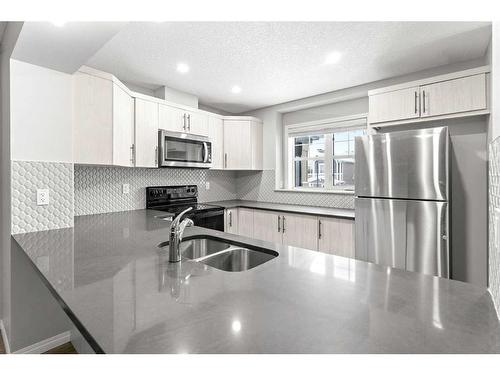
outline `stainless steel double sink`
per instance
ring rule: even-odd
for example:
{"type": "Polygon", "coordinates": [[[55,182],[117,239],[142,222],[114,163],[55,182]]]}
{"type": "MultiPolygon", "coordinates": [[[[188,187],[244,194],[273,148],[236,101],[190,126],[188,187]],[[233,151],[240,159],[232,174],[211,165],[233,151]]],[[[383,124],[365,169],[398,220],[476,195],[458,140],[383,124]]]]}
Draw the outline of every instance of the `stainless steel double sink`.
{"type": "MultiPolygon", "coordinates": [[[[195,237],[184,240],[181,244],[181,253],[183,258],[193,260],[224,271],[233,272],[239,272],[251,269],[271,260],[279,255],[277,252],[267,249],[245,245],[241,245],[235,242],[224,241],[211,237],[195,237]]],[[[168,242],[159,245],[160,248],[168,246],[168,242]]]]}

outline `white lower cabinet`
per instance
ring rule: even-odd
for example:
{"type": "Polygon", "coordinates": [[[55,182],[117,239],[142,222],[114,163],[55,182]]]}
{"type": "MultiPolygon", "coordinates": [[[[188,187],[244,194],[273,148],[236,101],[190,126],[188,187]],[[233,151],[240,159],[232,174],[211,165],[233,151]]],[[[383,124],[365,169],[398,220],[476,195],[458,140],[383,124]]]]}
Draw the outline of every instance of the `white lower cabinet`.
{"type": "Polygon", "coordinates": [[[294,214],[284,214],[282,218],[282,227],[283,241],[282,243],[286,245],[300,247],[313,250],[317,250],[318,236],[318,218],[314,216],[294,214]]]}
{"type": "Polygon", "coordinates": [[[352,258],[354,258],[354,220],[338,218],[320,217],[318,220],[318,228],[319,232],[318,249],[320,252],[352,258]]]}
{"type": "Polygon", "coordinates": [[[238,208],[238,235],[254,238],[254,210],[245,208],[238,208]]]}
{"type": "Polygon", "coordinates": [[[241,208],[226,209],[225,227],[227,232],[270,242],[308,249],[345,257],[354,258],[354,220],[350,219],[326,217],[318,217],[309,215],[285,213],[268,210],[241,208]]]}
{"type": "Polygon", "coordinates": [[[238,208],[229,208],[225,210],[225,232],[234,234],[238,234],[238,208]]]}
{"type": "Polygon", "coordinates": [[[282,243],[282,218],[281,213],[271,211],[259,210],[254,210],[254,233],[253,237],[261,240],[276,243],[282,243]]]}

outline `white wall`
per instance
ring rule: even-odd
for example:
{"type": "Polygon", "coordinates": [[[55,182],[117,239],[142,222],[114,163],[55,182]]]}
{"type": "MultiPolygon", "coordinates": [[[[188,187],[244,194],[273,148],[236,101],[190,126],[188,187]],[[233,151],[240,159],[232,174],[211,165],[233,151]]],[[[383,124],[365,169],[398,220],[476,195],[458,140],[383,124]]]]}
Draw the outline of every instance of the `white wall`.
{"type": "Polygon", "coordinates": [[[0,47],[1,91],[1,108],[0,149],[0,267],[0,318],[4,321],[7,336],[10,337],[10,318],[11,314],[10,297],[10,278],[11,274],[10,263],[11,202],[10,185],[10,165],[11,161],[10,156],[10,57],[20,34],[23,22],[9,22],[6,27],[0,47]]]}
{"type": "Polygon", "coordinates": [[[72,163],[72,76],[68,74],[11,59],[11,111],[12,117],[11,152],[12,160],[64,162],[72,163]]]}

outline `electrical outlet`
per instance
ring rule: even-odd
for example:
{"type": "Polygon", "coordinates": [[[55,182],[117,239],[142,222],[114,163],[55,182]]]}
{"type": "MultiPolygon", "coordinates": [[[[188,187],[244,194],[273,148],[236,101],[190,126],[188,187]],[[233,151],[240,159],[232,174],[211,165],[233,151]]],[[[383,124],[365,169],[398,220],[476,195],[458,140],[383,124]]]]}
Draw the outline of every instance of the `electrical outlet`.
{"type": "Polygon", "coordinates": [[[130,192],[130,185],[128,184],[123,184],[122,187],[122,194],[129,194],[130,192]]]}
{"type": "Polygon", "coordinates": [[[208,190],[210,189],[210,183],[211,182],[207,181],[205,183],[205,189],[208,190]]]}
{"type": "Polygon", "coordinates": [[[47,205],[49,204],[49,189],[37,189],[37,204],[38,206],[47,205]]]}

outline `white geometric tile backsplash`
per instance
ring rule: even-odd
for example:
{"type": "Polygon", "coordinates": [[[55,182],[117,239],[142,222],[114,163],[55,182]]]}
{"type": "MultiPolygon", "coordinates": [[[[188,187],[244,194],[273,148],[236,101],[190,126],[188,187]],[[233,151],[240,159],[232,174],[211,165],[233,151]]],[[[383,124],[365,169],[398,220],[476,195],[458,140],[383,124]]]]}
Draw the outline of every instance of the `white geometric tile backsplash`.
{"type": "Polygon", "coordinates": [[[74,222],[73,163],[58,163],[23,161],[12,161],[11,170],[11,179],[12,233],[20,233],[61,228],[72,227],[74,222]],[[50,205],[36,206],[36,189],[49,189],[50,205]]]}
{"type": "Polygon", "coordinates": [[[145,189],[148,186],[194,184],[198,185],[199,193],[199,201],[204,202],[211,201],[236,199],[235,171],[215,171],[203,169],[159,169],[85,166],[75,165],[75,215],[83,215],[139,209],[146,208],[145,189]],[[130,184],[130,190],[129,194],[122,194],[122,184],[130,184]],[[206,190],[205,185],[206,181],[210,182],[210,189],[206,190]]]}
{"type": "Polygon", "coordinates": [[[350,209],[354,209],[354,196],[349,194],[312,193],[275,191],[275,170],[265,170],[263,171],[239,171],[237,177],[237,194],[239,199],[278,203],[340,208],[350,209]]]}
{"type": "Polygon", "coordinates": [[[497,137],[489,146],[489,159],[490,163],[489,168],[489,288],[496,306],[497,312],[500,318],[500,248],[495,244],[495,240],[500,234],[500,233],[495,233],[495,223],[496,209],[500,209],[500,137],[497,137]]]}

